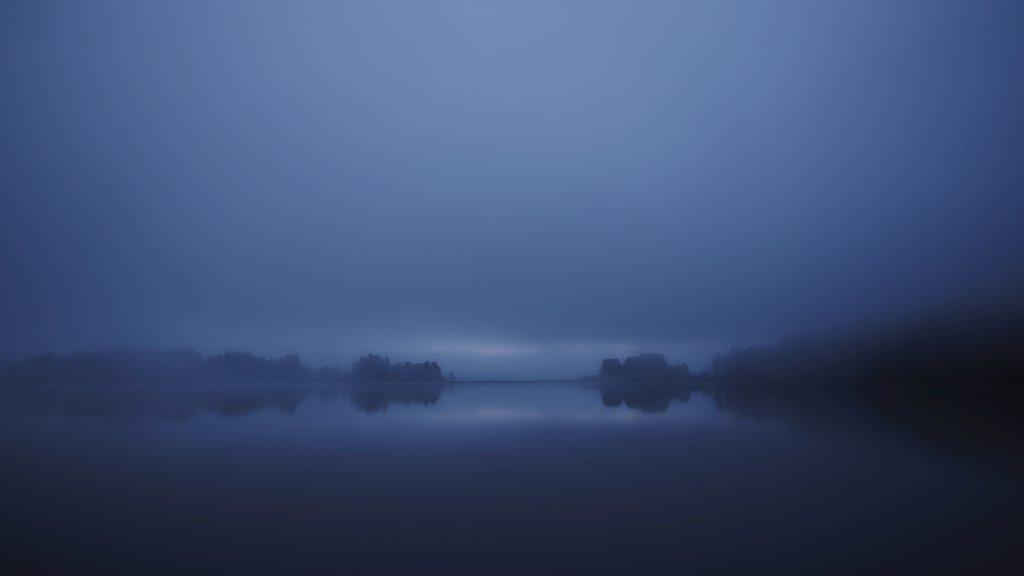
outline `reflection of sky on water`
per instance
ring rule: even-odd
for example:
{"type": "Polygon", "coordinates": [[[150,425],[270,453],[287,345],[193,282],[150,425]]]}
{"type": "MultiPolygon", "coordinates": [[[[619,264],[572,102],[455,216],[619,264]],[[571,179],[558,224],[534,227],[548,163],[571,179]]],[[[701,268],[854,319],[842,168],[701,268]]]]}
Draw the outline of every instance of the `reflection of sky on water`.
{"type": "Polygon", "coordinates": [[[822,395],[791,391],[631,386],[627,389],[564,384],[421,387],[329,387],[239,386],[149,389],[97,387],[0,390],[0,541],[23,543],[0,557],[0,573],[73,573],[89,559],[96,573],[197,574],[487,573],[496,558],[504,559],[505,574],[539,573],[546,566],[568,566],[573,573],[778,573],[779,565],[814,574],[842,559],[857,573],[884,573],[893,554],[910,555],[921,571],[976,565],[978,558],[993,558],[1015,541],[1016,516],[1002,514],[1017,504],[1018,468],[1002,466],[979,446],[996,447],[993,434],[977,435],[967,454],[927,432],[939,430],[963,443],[973,431],[965,414],[984,413],[964,402],[942,403],[822,395]],[[924,405],[930,418],[915,416],[924,405]]]}
{"type": "MultiPolygon", "coordinates": [[[[609,409],[602,405],[600,395],[593,389],[571,384],[559,385],[467,385],[446,388],[437,404],[427,406],[416,404],[391,404],[387,409],[367,414],[367,418],[438,424],[476,423],[491,424],[569,423],[574,424],[680,422],[710,422],[722,419],[709,397],[697,397],[689,404],[676,403],[659,418],[622,406],[609,409]]],[[[336,407],[308,404],[300,408],[311,412],[334,411],[336,407]]]]}
{"type": "MultiPolygon", "coordinates": [[[[0,389],[0,415],[5,417],[26,416],[49,419],[59,418],[113,420],[138,419],[163,419],[175,421],[196,418],[271,420],[278,417],[302,419],[329,419],[347,422],[360,420],[389,422],[526,424],[531,423],[629,423],[646,424],[711,423],[724,420],[721,412],[707,394],[687,392],[683,401],[678,398],[677,387],[654,387],[654,409],[630,396],[610,405],[606,390],[572,383],[539,385],[521,384],[495,385],[363,385],[322,386],[286,385],[153,386],[147,387],[103,386],[10,386],[0,389]]],[[[649,400],[651,393],[647,391],[641,399],[649,400]]]]}

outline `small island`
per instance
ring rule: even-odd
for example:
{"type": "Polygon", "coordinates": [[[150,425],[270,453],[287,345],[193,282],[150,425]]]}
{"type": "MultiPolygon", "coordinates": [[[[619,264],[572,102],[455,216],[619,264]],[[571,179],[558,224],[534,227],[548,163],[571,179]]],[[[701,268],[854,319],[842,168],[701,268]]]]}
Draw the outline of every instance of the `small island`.
{"type": "Polygon", "coordinates": [[[623,362],[616,358],[603,359],[598,377],[603,382],[629,383],[674,383],[689,382],[693,380],[689,367],[686,363],[671,366],[663,354],[655,353],[646,353],[628,357],[623,362]]]}

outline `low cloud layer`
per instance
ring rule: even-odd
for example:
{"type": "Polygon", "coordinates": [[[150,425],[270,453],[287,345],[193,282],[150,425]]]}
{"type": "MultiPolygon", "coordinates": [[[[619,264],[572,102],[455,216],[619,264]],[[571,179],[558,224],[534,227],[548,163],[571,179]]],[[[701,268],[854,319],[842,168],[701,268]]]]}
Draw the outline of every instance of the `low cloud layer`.
{"type": "Polygon", "coordinates": [[[221,3],[177,2],[156,7],[130,2],[13,3],[0,8],[0,271],[0,356],[120,346],[239,348],[274,354],[295,351],[316,362],[344,362],[369,351],[440,360],[457,373],[527,376],[574,374],[600,357],[651,349],[700,365],[716,348],[954,305],[991,301],[1023,285],[1024,83],[1018,69],[1024,42],[1016,28],[1024,10],[1013,3],[870,2],[838,6],[808,0],[778,3],[572,2],[221,3]]]}

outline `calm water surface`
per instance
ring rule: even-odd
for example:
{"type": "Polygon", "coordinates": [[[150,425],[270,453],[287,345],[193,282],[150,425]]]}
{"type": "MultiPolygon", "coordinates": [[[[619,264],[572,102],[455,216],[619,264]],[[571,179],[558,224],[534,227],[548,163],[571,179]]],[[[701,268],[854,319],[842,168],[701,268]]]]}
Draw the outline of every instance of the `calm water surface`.
{"type": "Polygon", "coordinates": [[[0,574],[396,574],[1023,573],[1022,442],[1018,399],[975,394],[880,394],[659,386],[608,387],[553,385],[360,386],[256,385],[190,386],[8,386],[0,389],[0,574]]]}

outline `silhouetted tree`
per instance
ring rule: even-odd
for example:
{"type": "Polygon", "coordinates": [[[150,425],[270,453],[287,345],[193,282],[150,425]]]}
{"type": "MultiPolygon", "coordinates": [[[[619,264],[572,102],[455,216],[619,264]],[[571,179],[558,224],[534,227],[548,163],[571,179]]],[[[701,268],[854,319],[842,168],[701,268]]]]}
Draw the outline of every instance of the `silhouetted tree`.
{"type": "Polygon", "coordinates": [[[351,373],[351,378],[357,382],[384,382],[390,380],[390,359],[373,354],[369,354],[362,357],[352,364],[351,373]]]}
{"type": "Polygon", "coordinates": [[[356,382],[441,382],[445,381],[442,370],[436,362],[413,363],[407,362],[392,364],[388,357],[383,357],[373,354],[369,354],[358,359],[353,365],[351,373],[351,379],[356,382]]]}
{"type": "Polygon", "coordinates": [[[692,377],[689,368],[686,364],[680,364],[674,367],[669,365],[663,354],[647,353],[625,358],[624,363],[613,357],[602,361],[600,372],[600,378],[605,381],[616,382],[660,382],[665,383],[690,381],[692,377]]]}
{"type": "Polygon", "coordinates": [[[87,382],[110,383],[241,382],[304,382],[311,380],[311,372],[296,355],[289,355],[276,360],[258,357],[248,353],[230,352],[216,356],[206,357],[194,351],[109,350],[95,353],[75,353],[65,357],[47,354],[13,364],[0,374],[0,380],[11,382],[87,382]]]}
{"type": "Polygon", "coordinates": [[[347,375],[343,374],[339,367],[335,366],[323,366],[317,373],[315,378],[317,382],[330,383],[336,383],[345,381],[347,375]]]}
{"type": "Polygon", "coordinates": [[[602,361],[600,372],[600,377],[607,379],[616,379],[621,375],[622,369],[622,363],[616,358],[609,358],[602,361]]]}

